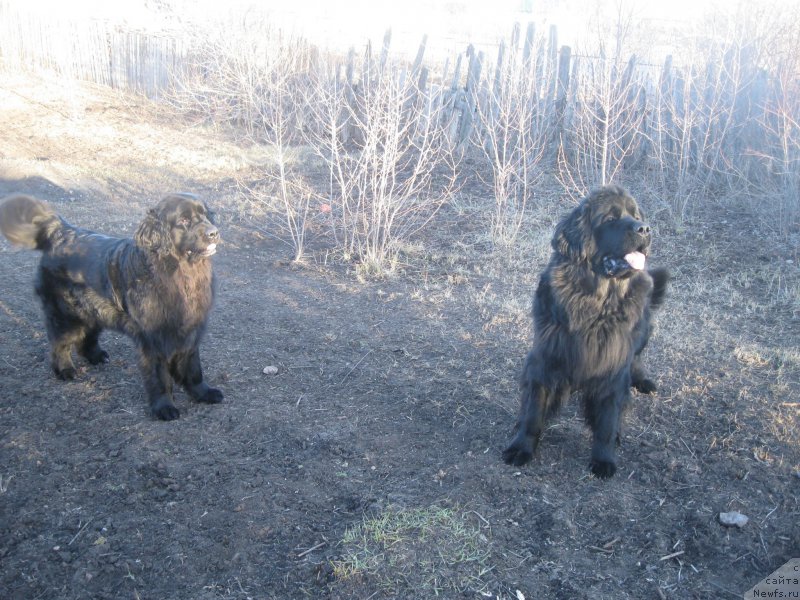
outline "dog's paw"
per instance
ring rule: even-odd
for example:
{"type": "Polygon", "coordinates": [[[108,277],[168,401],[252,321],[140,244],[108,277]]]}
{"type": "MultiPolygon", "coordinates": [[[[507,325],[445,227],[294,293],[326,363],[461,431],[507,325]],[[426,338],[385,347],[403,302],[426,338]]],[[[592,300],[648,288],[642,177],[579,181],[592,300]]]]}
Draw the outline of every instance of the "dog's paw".
{"type": "Polygon", "coordinates": [[[208,388],[208,390],[201,396],[197,398],[198,402],[213,404],[214,403],[220,403],[223,401],[224,397],[223,393],[219,389],[213,388],[208,388]]]}
{"type": "Polygon", "coordinates": [[[603,479],[611,478],[616,472],[616,467],[615,463],[607,461],[593,459],[590,464],[591,472],[597,477],[603,479]]]}
{"type": "Polygon", "coordinates": [[[91,365],[96,365],[110,362],[110,357],[108,353],[101,348],[97,347],[87,352],[83,355],[91,365]]]}
{"type": "Polygon", "coordinates": [[[650,293],[654,285],[652,277],[645,271],[637,271],[631,280],[631,291],[634,296],[645,296],[650,293]]]}
{"type": "Polygon", "coordinates": [[[62,368],[54,367],[53,369],[57,377],[62,380],[67,381],[74,380],[76,377],[78,371],[72,366],[62,368]]]}
{"type": "Polygon", "coordinates": [[[151,405],[151,413],[154,417],[164,421],[170,421],[179,418],[180,414],[179,410],[175,407],[173,403],[169,401],[161,401],[151,405]]]}
{"type": "Polygon", "coordinates": [[[504,462],[513,466],[521,466],[531,461],[533,454],[533,447],[529,444],[515,442],[505,449],[502,454],[504,462]]]}
{"type": "Polygon", "coordinates": [[[651,379],[647,378],[642,378],[633,382],[633,387],[639,392],[643,394],[649,394],[653,393],[657,391],[657,385],[651,379]]]}

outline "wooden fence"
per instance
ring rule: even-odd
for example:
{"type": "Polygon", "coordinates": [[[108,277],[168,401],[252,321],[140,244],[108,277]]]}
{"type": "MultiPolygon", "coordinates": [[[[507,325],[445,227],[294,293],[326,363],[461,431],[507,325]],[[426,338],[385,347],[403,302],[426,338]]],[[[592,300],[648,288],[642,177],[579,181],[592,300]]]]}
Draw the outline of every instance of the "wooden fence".
{"type": "MultiPolygon", "coordinates": [[[[697,68],[681,69],[668,56],[662,65],[642,64],[635,56],[623,61],[602,56],[577,56],[569,46],[559,46],[556,26],[540,33],[532,26],[514,28],[508,41],[501,42],[494,57],[471,45],[450,61],[434,66],[425,62],[426,39],[412,62],[390,59],[391,35],[389,31],[378,54],[352,52],[331,70],[328,56],[324,67],[355,93],[369,68],[392,69],[396,78],[413,78],[420,92],[449,107],[448,126],[456,143],[464,146],[487,125],[479,121],[480,108],[492,103],[509,85],[522,79],[532,82],[519,102],[533,102],[545,119],[553,150],[565,163],[589,156],[589,162],[609,162],[585,178],[597,180],[656,161],[661,165],[661,177],[678,181],[690,174],[708,186],[730,177],[752,181],[779,170],[792,183],[799,177],[800,113],[797,74],[778,65],[776,71],[790,74],[783,78],[756,65],[754,53],[745,46],[730,45],[704,57],[697,68]],[[585,150],[598,144],[605,145],[595,156],[585,150]]],[[[0,64],[10,68],[49,69],[64,75],[141,93],[154,98],[176,87],[184,87],[204,69],[197,53],[208,52],[203,40],[181,31],[154,34],[123,29],[101,20],[65,20],[34,12],[8,0],[0,0],[0,64]]],[[[252,97],[231,100],[229,95],[224,102],[252,102],[252,97]]],[[[251,114],[246,106],[232,111],[240,115],[251,114]]]]}
{"type": "Polygon", "coordinates": [[[183,63],[188,47],[183,36],[166,33],[158,34],[127,30],[100,19],[88,19],[76,20],[32,10],[16,2],[0,0],[0,63],[9,68],[19,68],[31,70],[48,70],[68,77],[141,93],[155,99],[168,88],[183,63]]]}

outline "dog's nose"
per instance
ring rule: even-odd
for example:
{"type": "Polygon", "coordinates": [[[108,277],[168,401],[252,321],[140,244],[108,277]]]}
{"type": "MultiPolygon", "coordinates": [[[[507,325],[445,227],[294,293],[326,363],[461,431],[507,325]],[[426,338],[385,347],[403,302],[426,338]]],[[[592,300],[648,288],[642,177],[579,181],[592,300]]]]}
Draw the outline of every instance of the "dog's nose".
{"type": "Polygon", "coordinates": [[[206,237],[211,241],[215,241],[219,239],[219,232],[217,228],[215,227],[209,227],[206,231],[206,237]]]}
{"type": "Polygon", "coordinates": [[[640,234],[643,235],[648,235],[651,233],[651,229],[649,225],[642,223],[638,223],[635,227],[635,231],[640,234]]]}

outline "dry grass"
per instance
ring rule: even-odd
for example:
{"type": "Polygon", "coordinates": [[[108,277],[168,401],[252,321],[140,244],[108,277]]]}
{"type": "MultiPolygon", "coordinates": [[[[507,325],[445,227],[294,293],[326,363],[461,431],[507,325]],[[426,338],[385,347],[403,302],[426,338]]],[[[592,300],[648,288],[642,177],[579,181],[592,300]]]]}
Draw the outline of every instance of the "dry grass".
{"type": "Polygon", "coordinates": [[[342,538],[340,559],[333,561],[333,571],[339,585],[345,588],[353,584],[371,589],[379,589],[395,598],[411,594],[415,597],[433,597],[459,592],[479,592],[486,587],[482,579],[491,569],[488,563],[491,543],[481,529],[482,521],[479,515],[456,509],[433,506],[424,508],[388,508],[375,517],[367,518],[359,525],[348,530],[342,538]]]}

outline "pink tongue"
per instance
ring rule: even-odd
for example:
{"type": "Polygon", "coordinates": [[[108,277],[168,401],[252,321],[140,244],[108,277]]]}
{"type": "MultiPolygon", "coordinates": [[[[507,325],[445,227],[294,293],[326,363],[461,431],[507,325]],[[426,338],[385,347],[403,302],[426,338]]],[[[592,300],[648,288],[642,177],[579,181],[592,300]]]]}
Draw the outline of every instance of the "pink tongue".
{"type": "Polygon", "coordinates": [[[645,266],[645,261],[646,259],[644,254],[640,252],[632,252],[624,256],[624,258],[633,269],[639,270],[643,270],[645,266]]]}

